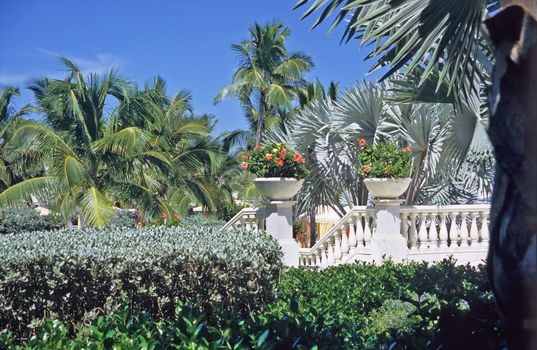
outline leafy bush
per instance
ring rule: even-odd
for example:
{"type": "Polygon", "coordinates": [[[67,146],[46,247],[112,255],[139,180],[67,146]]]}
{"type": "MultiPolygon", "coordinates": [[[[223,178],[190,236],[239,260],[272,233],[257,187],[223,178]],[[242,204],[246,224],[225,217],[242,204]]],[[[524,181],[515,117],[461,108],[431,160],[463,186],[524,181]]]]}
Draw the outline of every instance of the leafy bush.
{"type": "Polygon", "coordinates": [[[94,229],[56,231],[53,240],[44,232],[35,232],[30,234],[6,235],[0,237],[0,323],[20,337],[31,332],[27,327],[33,319],[41,320],[45,316],[72,322],[83,320],[103,312],[107,313],[128,304],[135,313],[144,309],[157,319],[172,316],[176,305],[179,301],[195,303],[209,317],[221,307],[231,308],[244,315],[260,309],[274,298],[275,287],[281,270],[281,253],[278,243],[265,233],[241,231],[220,232],[206,226],[189,226],[188,228],[94,229]]]}
{"type": "Polygon", "coordinates": [[[123,227],[128,228],[132,228],[136,227],[136,213],[133,211],[128,210],[124,209],[120,209],[122,210],[117,210],[111,218],[110,227],[119,228],[123,227]]]}
{"type": "Polygon", "coordinates": [[[327,268],[321,271],[298,269],[291,269],[286,272],[280,286],[280,299],[289,300],[296,295],[300,310],[315,310],[317,316],[325,319],[352,320],[361,331],[360,340],[353,348],[380,349],[393,345],[395,349],[412,348],[436,349],[441,345],[446,349],[496,349],[500,347],[503,337],[484,266],[477,267],[459,266],[452,260],[446,260],[433,266],[425,263],[395,264],[389,261],[381,266],[360,263],[327,268]]]}
{"type": "Polygon", "coordinates": [[[14,233],[34,231],[48,231],[61,228],[63,225],[60,221],[50,215],[40,215],[35,209],[27,207],[22,208],[7,208],[0,210],[0,235],[14,233]]]}
{"type": "Polygon", "coordinates": [[[408,147],[402,148],[392,143],[386,143],[382,142],[375,145],[367,145],[364,139],[359,140],[360,151],[358,152],[359,168],[359,173],[362,177],[369,178],[403,178],[408,177],[411,169],[411,149],[408,147]]]}
{"type": "Polygon", "coordinates": [[[291,177],[299,179],[303,179],[309,173],[305,165],[305,160],[302,155],[289,149],[287,144],[274,144],[264,147],[257,147],[243,157],[242,168],[253,173],[259,177],[291,177]]]}
{"type": "MultiPolygon", "coordinates": [[[[502,334],[487,285],[485,270],[466,266],[455,266],[453,261],[445,261],[432,267],[425,264],[396,265],[390,262],[382,266],[366,264],[345,265],[318,271],[291,269],[284,272],[280,288],[280,298],[259,313],[252,313],[247,317],[231,309],[221,310],[210,318],[196,307],[180,304],[173,315],[160,321],[143,312],[132,315],[128,310],[120,310],[97,319],[88,325],[79,325],[77,335],[69,336],[69,326],[49,319],[38,331],[39,335],[25,343],[26,349],[59,348],[98,348],[101,343],[107,348],[135,349],[142,348],[173,348],[206,349],[226,348],[239,349],[488,349],[499,349],[502,343],[502,334]]],[[[4,332],[0,338],[5,347],[16,347],[17,339],[4,332]]]]}

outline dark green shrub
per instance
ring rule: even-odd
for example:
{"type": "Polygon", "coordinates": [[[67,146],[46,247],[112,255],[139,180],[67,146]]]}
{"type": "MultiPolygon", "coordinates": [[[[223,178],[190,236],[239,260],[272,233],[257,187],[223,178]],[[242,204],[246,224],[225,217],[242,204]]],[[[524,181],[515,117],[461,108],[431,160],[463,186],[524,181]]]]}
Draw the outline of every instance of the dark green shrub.
{"type": "Polygon", "coordinates": [[[120,209],[122,210],[117,210],[112,217],[110,223],[110,227],[119,228],[123,227],[128,228],[134,228],[136,225],[136,213],[133,211],[128,210],[124,209],[120,209]]]}
{"type": "Polygon", "coordinates": [[[380,266],[363,263],[333,267],[318,271],[299,269],[290,269],[285,273],[281,283],[279,293],[282,300],[290,300],[292,295],[297,295],[300,310],[313,309],[322,314],[324,318],[353,320],[361,331],[361,342],[357,348],[383,349],[393,345],[394,349],[405,348],[420,348],[415,344],[429,344],[427,348],[435,349],[441,345],[446,349],[497,349],[504,340],[484,266],[475,267],[455,265],[454,260],[445,260],[432,266],[425,263],[395,264],[389,261],[380,266]],[[388,303],[395,303],[399,305],[390,308],[388,303]],[[403,314],[408,315],[405,320],[403,314]]]}
{"type": "MultiPolygon", "coordinates": [[[[389,262],[383,266],[364,264],[339,266],[318,272],[301,269],[290,269],[283,274],[279,300],[271,304],[259,313],[252,313],[247,317],[229,308],[215,313],[209,318],[197,308],[184,305],[177,307],[175,314],[159,321],[143,312],[134,315],[123,309],[95,320],[89,325],[80,325],[76,334],[69,335],[69,325],[48,320],[38,332],[38,336],[24,344],[28,349],[59,348],[79,349],[96,348],[103,343],[105,348],[132,349],[146,348],[215,349],[220,348],[243,349],[418,349],[499,349],[502,344],[502,334],[486,282],[486,275],[484,269],[465,266],[455,266],[452,261],[445,261],[440,264],[430,266],[423,264],[396,265],[389,262]]],[[[0,342],[5,348],[16,347],[18,340],[4,332],[0,337],[0,342]]]]}
{"type": "Polygon", "coordinates": [[[206,227],[204,228],[219,230],[226,222],[212,216],[207,217],[203,215],[190,215],[183,221],[184,227],[206,227]]]}
{"type": "Polygon", "coordinates": [[[60,220],[50,215],[40,215],[35,209],[27,207],[21,208],[5,208],[0,210],[0,235],[5,234],[35,231],[48,231],[58,229],[64,226],[60,221],[60,220]]]}
{"type": "Polygon", "coordinates": [[[29,332],[28,326],[33,319],[39,320],[46,316],[70,322],[79,321],[103,312],[107,313],[128,304],[134,313],[144,309],[157,319],[171,316],[178,301],[191,302],[199,306],[208,317],[221,307],[234,309],[244,315],[260,309],[273,299],[281,268],[281,253],[278,243],[266,234],[256,232],[240,231],[219,232],[206,226],[202,227],[191,226],[187,228],[104,229],[62,230],[55,232],[53,239],[45,232],[22,233],[16,236],[6,235],[0,237],[0,324],[21,337],[29,332]]]}

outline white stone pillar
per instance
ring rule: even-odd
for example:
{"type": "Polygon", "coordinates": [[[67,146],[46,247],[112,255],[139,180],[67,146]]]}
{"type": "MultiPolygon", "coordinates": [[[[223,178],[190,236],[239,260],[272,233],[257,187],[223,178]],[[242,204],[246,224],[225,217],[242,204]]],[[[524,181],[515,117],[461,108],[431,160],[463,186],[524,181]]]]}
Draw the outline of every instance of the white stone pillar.
{"type": "Polygon", "coordinates": [[[371,239],[371,250],[373,259],[378,263],[382,262],[383,257],[390,258],[395,261],[399,262],[406,258],[407,249],[407,243],[400,233],[401,220],[400,217],[400,205],[402,201],[398,199],[376,199],[374,203],[376,222],[376,230],[371,239]]]}
{"type": "Polygon", "coordinates": [[[292,207],[295,202],[293,201],[271,201],[267,207],[268,211],[268,215],[266,219],[266,232],[276,239],[280,243],[284,255],[283,260],[286,266],[299,266],[299,248],[298,244],[293,237],[293,218],[292,207]]]}

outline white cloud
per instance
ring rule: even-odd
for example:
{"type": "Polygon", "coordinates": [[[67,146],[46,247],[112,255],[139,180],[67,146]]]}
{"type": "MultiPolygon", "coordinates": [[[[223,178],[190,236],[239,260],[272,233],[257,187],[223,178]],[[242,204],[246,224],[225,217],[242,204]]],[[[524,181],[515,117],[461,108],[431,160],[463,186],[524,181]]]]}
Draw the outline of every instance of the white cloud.
{"type": "MultiPolygon", "coordinates": [[[[51,51],[41,48],[36,49],[41,53],[48,56],[56,58],[62,57],[66,57],[77,64],[84,76],[90,73],[103,74],[108,72],[112,69],[117,68],[123,63],[119,56],[107,53],[98,53],[88,57],[74,56],[51,51]]],[[[66,76],[64,72],[59,70],[51,71],[42,70],[42,71],[29,72],[26,74],[16,74],[8,72],[0,72],[0,85],[20,85],[26,83],[32,78],[38,76],[45,76],[51,78],[60,79],[66,76]]],[[[58,64],[58,68],[62,67],[58,64]]]]}

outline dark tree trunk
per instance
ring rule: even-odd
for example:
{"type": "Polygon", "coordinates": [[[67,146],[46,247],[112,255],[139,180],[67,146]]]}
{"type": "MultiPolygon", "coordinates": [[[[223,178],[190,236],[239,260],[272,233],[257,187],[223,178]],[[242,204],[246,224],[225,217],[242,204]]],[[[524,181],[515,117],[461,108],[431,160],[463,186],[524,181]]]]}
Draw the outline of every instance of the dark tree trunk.
{"type": "Polygon", "coordinates": [[[265,106],[265,102],[266,96],[264,91],[260,91],[259,111],[257,123],[256,138],[256,146],[261,146],[263,138],[265,125],[265,112],[266,114],[265,106]]]}
{"type": "Polygon", "coordinates": [[[309,247],[313,247],[313,245],[315,245],[317,239],[317,235],[316,216],[316,212],[314,209],[313,211],[309,213],[310,223],[309,221],[310,232],[309,247]]]}
{"type": "MultiPolygon", "coordinates": [[[[505,8],[486,23],[495,48],[496,60],[489,100],[490,114],[490,138],[494,148],[497,162],[491,212],[491,241],[488,260],[489,277],[510,349],[537,349],[537,207],[537,23],[531,15],[531,7],[519,6],[511,6],[505,8]]],[[[536,9],[537,1],[530,1],[536,9]]]]}

